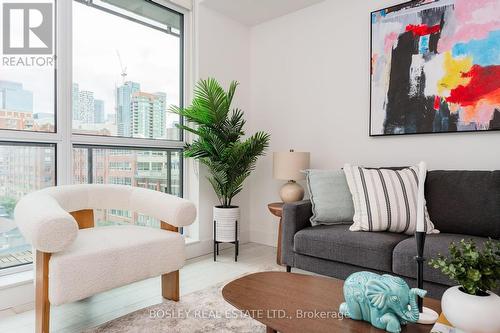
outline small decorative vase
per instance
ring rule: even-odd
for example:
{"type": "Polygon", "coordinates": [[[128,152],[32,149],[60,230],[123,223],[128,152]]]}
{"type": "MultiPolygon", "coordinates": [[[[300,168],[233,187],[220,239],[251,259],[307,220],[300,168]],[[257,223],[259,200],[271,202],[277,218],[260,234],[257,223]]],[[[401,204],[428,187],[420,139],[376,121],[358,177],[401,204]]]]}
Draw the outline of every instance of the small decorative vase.
{"type": "Polygon", "coordinates": [[[219,206],[215,206],[213,209],[213,217],[215,225],[214,230],[214,241],[219,242],[233,242],[237,241],[237,232],[239,236],[239,230],[237,230],[237,226],[240,221],[240,207],[235,206],[228,208],[223,208],[219,206]]]}
{"type": "Polygon", "coordinates": [[[446,290],[442,297],[441,304],[443,312],[447,319],[453,326],[466,332],[483,333],[496,333],[500,332],[500,297],[492,292],[487,292],[488,295],[482,296],[471,295],[461,290],[461,286],[455,286],[446,290]]]}

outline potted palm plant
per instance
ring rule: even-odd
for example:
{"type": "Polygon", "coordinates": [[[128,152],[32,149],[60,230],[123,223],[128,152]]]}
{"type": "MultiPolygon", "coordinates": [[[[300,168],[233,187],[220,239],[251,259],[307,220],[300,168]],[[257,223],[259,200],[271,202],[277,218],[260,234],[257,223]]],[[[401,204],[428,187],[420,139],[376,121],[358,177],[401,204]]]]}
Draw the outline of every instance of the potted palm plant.
{"type": "Polygon", "coordinates": [[[446,290],[442,297],[442,309],[445,316],[452,325],[467,332],[476,332],[487,333],[500,332],[500,297],[492,292],[500,279],[500,242],[490,239],[485,242],[483,250],[478,250],[473,240],[467,241],[462,239],[459,245],[452,242],[449,247],[449,257],[440,255],[435,259],[430,260],[429,264],[433,267],[440,270],[451,279],[456,281],[459,285],[446,290]]]}
{"type": "Polygon", "coordinates": [[[200,80],[195,87],[192,105],[186,108],[171,107],[171,111],[184,117],[187,122],[183,125],[177,125],[182,129],[195,135],[195,139],[190,143],[186,144],[184,153],[185,157],[194,158],[207,167],[209,175],[207,177],[219,201],[219,205],[215,206],[213,211],[215,227],[215,242],[237,242],[237,224],[240,214],[240,207],[233,205],[233,198],[242,191],[244,181],[255,167],[258,157],[264,154],[269,145],[270,134],[259,132],[245,138],[244,127],[245,123],[243,111],[231,106],[238,84],[234,80],[230,85],[227,92],[213,77],[205,80],[200,80]]]}

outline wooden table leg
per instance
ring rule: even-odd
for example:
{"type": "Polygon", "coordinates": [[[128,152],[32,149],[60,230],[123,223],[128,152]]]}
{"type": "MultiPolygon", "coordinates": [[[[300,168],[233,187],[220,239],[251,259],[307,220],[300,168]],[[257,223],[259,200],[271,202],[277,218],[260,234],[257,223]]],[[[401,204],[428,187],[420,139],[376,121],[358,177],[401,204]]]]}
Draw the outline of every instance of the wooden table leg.
{"type": "Polygon", "coordinates": [[[280,218],[279,225],[278,233],[277,250],[277,263],[278,265],[282,265],[281,258],[281,250],[282,244],[281,246],[282,238],[282,218],[280,218]]]}
{"type": "Polygon", "coordinates": [[[277,333],[277,331],[272,328],[268,326],[266,326],[266,333],[277,333]]]}

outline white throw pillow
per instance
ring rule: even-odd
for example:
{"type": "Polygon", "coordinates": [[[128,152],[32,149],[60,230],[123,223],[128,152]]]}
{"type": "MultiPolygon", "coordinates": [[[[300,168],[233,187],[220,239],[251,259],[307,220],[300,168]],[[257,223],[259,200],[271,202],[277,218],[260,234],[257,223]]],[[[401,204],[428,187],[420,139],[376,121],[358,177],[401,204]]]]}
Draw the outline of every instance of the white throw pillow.
{"type": "MultiPolygon", "coordinates": [[[[354,223],[350,227],[350,231],[387,231],[412,235],[416,232],[417,212],[418,177],[419,172],[418,167],[410,167],[397,170],[387,169],[371,169],[345,164],[344,170],[349,188],[352,195],[355,213],[353,219],[354,223]]],[[[425,226],[424,230],[428,233],[438,233],[430,219],[425,206],[425,226]]]]}

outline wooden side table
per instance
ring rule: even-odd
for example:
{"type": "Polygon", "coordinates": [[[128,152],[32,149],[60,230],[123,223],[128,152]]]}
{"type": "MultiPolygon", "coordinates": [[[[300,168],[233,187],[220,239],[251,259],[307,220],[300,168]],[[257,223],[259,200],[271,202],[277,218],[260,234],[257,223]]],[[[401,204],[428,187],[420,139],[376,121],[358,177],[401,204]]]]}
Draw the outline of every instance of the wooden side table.
{"type": "Polygon", "coordinates": [[[277,250],[277,263],[278,265],[282,265],[281,260],[281,249],[282,227],[282,215],[284,203],[282,202],[278,202],[276,203],[272,203],[268,204],[268,208],[271,213],[275,216],[279,217],[280,218],[279,223],[278,233],[277,250]]]}

